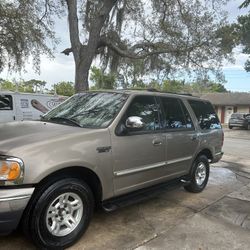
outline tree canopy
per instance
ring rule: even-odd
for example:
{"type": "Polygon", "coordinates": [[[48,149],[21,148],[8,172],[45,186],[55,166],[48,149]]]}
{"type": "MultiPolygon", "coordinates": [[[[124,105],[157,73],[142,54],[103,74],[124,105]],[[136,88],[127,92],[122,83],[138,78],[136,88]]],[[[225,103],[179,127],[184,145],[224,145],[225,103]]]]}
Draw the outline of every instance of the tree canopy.
{"type": "Polygon", "coordinates": [[[112,73],[123,73],[123,68],[134,67],[135,60],[141,60],[143,65],[142,69],[144,74],[151,73],[149,74],[168,75],[181,70],[197,72],[205,75],[212,71],[219,79],[221,76],[220,68],[224,59],[230,59],[230,49],[225,50],[221,35],[219,31],[226,23],[226,18],[221,6],[227,1],[221,1],[213,0],[209,1],[191,0],[179,0],[175,1],[169,0],[156,0],[152,1],[140,0],[136,1],[132,0],[116,0],[96,1],[88,0],[81,2],[74,0],[66,0],[68,16],[71,46],[62,52],[68,56],[72,51],[75,61],[75,76],[76,91],[80,91],[88,89],[88,84],[89,70],[94,59],[98,57],[102,63],[102,69],[112,73]],[[80,27],[82,27],[82,32],[83,36],[81,36],[80,27]]]}
{"type": "Polygon", "coordinates": [[[55,87],[56,94],[64,96],[71,96],[75,93],[74,90],[74,84],[73,82],[69,82],[63,81],[61,82],[60,82],[54,85],[54,89],[55,87]]]}
{"type": "Polygon", "coordinates": [[[241,8],[245,8],[249,6],[250,4],[250,0],[246,0],[238,7],[241,8]]]}
{"type": "MultiPolygon", "coordinates": [[[[238,17],[238,28],[239,40],[239,44],[243,46],[242,52],[249,55],[250,53],[250,14],[246,14],[248,15],[245,15],[238,17]]],[[[248,59],[245,64],[245,70],[248,72],[250,72],[250,60],[248,59]]]]}
{"type": "Polygon", "coordinates": [[[29,0],[15,0],[11,1],[5,0],[1,0],[0,3],[0,72],[5,66],[11,71],[18,71],[22,70],[29,59],[32,58],[34,67],[36,71],[39,71],[41,53],[52,57],[53,46],[56,44],[55,34],[53,30],[53,18],[60,13],[56,1],[48,3],[43,1],[29,0]]]}
{"type": "Polygon", "coordinates": [[[24,92],[31,93],[42,92],[40,93],[44,92],[45,87],[46,83],[45,81],[33,79],[26,81],[23,80],[19,81],[13,79],[13,81],[6,80],[2,79],[0,79],[0,90],[6,90],[24,92]]]}
{"type": "MultiPolygon", "coordinates": [[[[151,88],[156,89],[160,91],[163,91],[175,93],[195,93],[197,94],[213,92],[227,92],[227,90],[223,84],[213,81],[208,78],[206,79],[199,78],[194,82],[186,82],[182,80],[178,80],[170,79],[161,81],[153,80],[149,82],[145,82],[141,79],[137,80],[132,80],[128,85],[127,83],[126,88],[131,89],[147,89],[151,88]]],[[[114,75],[109,73],[109,74],[102,72],[100,68],[92,67],[91,72],[90,78],[92,85],[91,90],[105,89],[109,89],[124,88],[123,82],[120,81],[119,76],[114,75]]]]}
{"type": "MultiPolygon", "coordinates": [[[[242,53],[250,55],[250,13],[247,13],[249,14],[238,16],[237,21],[231,24],[225,25],[227,26],[222,27],[221,31],[221,34],[225,34],[224,41],[223,43],[225,48],[229,46],[233,48],[237,47],[240,48],[242,53]]],[[[241,8],[247,8],[250,4],[250,0],[246,0],[238,7],[241,8]]],[[[250,73],[250,60],[248,59],[245,63],[245,70],[250,73]]]]}
{"type": "Polygon", "coordinates": [[[214,73],[218,80],[222,79],[221,67],[224,59],[230,60],[233,46],[227,32],[221,32],[223,27],[227,26],[226,15],[222,8],[228,0],[178,0],[174,1],[170,0],[107,0],[103,1],[91,0],[17,0],[10,1],[3,0],[0,4],[0,69],[6,66],[11,70],[21,70],[28,58],[32,57],[35,68],[39,70],[40,54],[46,54],[51,56],[53,47],[49,46],[51,40],[55,46],[56,39],[53,30],[54,21],[56,16],[63,18],[67,13],[70,39],[69,47],[62,52],[66,55],[73,54],[75,65],[75,91],[79,92],[89,88],[89,71],[95,59],[101,63],[101,70],[107,74],[120,76],[119,80],[126,85],[127,81],[122,76],[132,78],[135,84],[139,75],[155,75],[163,79],[177,73],[186,72],[205,76],[214,73]],[[225,42],[230,43],[225,46],[225,42]]]}

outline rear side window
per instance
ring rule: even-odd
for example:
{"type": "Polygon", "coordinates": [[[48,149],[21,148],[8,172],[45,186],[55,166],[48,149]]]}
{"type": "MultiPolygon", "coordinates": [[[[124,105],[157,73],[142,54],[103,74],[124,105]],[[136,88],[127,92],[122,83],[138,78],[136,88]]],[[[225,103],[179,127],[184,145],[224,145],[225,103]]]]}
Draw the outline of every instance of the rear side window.
{"type": "Polygon", "coordinates": [[[182,129],[193,128],[193,126],[192,121],[188,112],[186,108],[182,102],[178,99],[175,98],[161,97],[161,100],[163,108],[163,123],[162,125],[163,129],[182,129]]]}
{"type": "Polygon", "coordinates": [[[13,110],[13,105],[12,96],[10,95],[0,95],[0,110],[13,110]]]}
{"type": "Polygon", "coordinates": [[[217,129],[221,128],[221,126],[219,120],[215,111],[211,103],[204,101],[188,100],[190,101],[188,101],[192,108],[196,116],[199,123],[200,128],[204,130],[207,129],[217,129]]]}

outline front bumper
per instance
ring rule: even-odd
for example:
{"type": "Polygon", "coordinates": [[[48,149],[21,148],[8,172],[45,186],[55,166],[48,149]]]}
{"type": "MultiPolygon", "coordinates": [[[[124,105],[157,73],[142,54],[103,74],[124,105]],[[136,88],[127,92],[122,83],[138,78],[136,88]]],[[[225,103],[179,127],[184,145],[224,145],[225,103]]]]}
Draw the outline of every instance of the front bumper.
{"type": "Polygon", "coordinates": [[[15,189],[11,188],[12,189],[0,189],[0,235],[5,234],[7,234],[16,229],[19,223],[24,210],[26,208],[28,201],[29,203],[30,198],[34,191],[34,188],[19,188],[15,189]]]}

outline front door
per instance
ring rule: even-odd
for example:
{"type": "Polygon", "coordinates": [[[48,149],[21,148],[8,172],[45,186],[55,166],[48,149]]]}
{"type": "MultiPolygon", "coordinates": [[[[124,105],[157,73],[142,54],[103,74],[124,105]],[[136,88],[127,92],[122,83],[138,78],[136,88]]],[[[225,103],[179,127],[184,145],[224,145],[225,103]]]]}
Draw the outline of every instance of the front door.
{"type": "Polygon", "coordinates": [[[135,116],[141,117],[145,124],[142,129],[127,129],[127,134],[121,136],[113,135],[112,140],[113,169],[114,173],[114,191],[116,195],[122,194],[160,182],[165,178],[165,168],[166,164],[165,157],[165,149],[166,143],[165,138],[160,131],[159,116],[159,106],[156,102],[155,97],[151,96],[135,96],[127,110],[120,124],[125,124],[125,122],[128,117],[135,116]]]}
{"type": "Polygon", "coordinates": [[[227,125],[228,123],[230,118],[233,113],[233,108],[235,107],[231,106],[226,106],[225,109],[225,120],[224,120],[227,125]]]}

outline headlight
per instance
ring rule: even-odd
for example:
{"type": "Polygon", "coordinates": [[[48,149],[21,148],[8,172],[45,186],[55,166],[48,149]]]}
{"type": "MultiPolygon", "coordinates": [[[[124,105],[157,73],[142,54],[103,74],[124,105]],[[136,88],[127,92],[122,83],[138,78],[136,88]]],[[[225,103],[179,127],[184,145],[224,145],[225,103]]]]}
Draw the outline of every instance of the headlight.
{"type": "Polygon", "coordinates": [[[21,184],[23,180],[24,169],[24,165],[22,160],[18,158],[5,156],[0,156],[0,185],[11,184],[21,184]]]}

